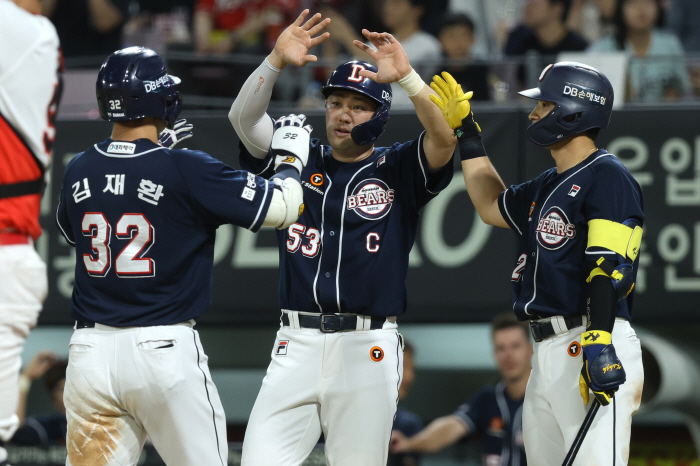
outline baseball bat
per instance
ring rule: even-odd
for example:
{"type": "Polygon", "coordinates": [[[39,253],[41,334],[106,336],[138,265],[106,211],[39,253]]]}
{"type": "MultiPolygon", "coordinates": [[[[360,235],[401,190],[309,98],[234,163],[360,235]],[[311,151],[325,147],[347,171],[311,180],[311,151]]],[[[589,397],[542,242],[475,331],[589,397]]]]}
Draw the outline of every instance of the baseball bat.
{"type": "Polygon", "coordinates": [[[576,456],[585,437],[601,405],[595,398],[594,402],[589,410],[573,442],[566,457],[561,466],[572,466],[576,456]]]}

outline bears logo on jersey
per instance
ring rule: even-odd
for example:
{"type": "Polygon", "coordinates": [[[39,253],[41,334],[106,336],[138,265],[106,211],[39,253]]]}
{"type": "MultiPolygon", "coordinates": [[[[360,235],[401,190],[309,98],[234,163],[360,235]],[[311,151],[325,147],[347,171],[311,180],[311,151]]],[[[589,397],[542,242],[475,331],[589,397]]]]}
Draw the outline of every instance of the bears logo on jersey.
{"type": "Polygon", "coordinates": [[[369,220],[377,220],[383,218],[391,209],[394,199],[394,189],[390,189],[384,181],[377,179],[368,179],[361,182],[356,186],[351,195],[346,199],[347,210],[353,210],[362,217],[369,220]]]}
{"type": "Polygon", "coordinates": [[[570,239],[576,236],[575,224],[570,223],[565,213],[558,207],[551,207],[540,219],[536,229],[537,235],[537,239],[541,246],[547,249],[553,250],[558,249],[564,245],[570,239]]]}

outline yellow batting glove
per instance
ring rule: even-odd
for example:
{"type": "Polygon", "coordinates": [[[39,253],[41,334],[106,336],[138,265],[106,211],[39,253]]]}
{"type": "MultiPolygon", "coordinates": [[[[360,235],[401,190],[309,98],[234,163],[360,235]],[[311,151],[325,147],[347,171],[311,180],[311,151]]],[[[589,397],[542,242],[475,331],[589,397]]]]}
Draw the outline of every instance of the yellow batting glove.
{"type": "Polygon", "coordinates": [[[438,95],[431,94],[429,99],[440,108],[447,122],[452,129],[456,129],[462,126],[462,121],[470,114],[471,110],[469,99],[473,97],[473,92],[464,93],[461,87],[451,75],[447,72],[442,72],[442,77],[435,75],[430,86],[438,95]]]}

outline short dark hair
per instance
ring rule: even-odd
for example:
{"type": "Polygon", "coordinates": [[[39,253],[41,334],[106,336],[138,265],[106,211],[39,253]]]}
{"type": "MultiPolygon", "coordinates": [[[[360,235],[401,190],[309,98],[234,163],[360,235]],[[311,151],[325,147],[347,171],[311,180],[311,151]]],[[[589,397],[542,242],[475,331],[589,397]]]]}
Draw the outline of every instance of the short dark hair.
{"type": "Polygon", "coordinates": [[[46,388],[48,392],[53,393],[60,381],[66,378],[66,374],[68,363],[68,359],[59,359],[48,369],[44,375],[44,383],[46,388]]]}
{"type": "Polygon", "coordinates": [[[439,29],[439,34],[446,28],[459,25],[459,26],[463,26],[470,30],[473,34],[475,31],[475,26],[473,20],[467,15],[463,13],[452,13],[448,12],[441,17],[439,29]]]}
{"type": "Polygon", "coordinates": [[[497,315],[492,321],[491,324],[492,332],[492,336],[498,331],[506,329],[515,328],[520,328],[524,333],[525,337],[529,340],[530,336],[529,325],[525,322],[518,320],[512,312],[508,312],[497,315]]]}
{"type": "Polygon", "coordinates": [[[592,139],[594,141],[596,140],[600,132],[601,128],[593,128],[586,131],[585,130],[585,135],[592,139]]]}
{"type": "Polygon", "coordinates": [[[564,23],[567,21],[568,15],[571,8],[571,0],[549,0],[550,3],[559,3],[562,5],[563,9],[563,13],[561,19],[564,23]]]}

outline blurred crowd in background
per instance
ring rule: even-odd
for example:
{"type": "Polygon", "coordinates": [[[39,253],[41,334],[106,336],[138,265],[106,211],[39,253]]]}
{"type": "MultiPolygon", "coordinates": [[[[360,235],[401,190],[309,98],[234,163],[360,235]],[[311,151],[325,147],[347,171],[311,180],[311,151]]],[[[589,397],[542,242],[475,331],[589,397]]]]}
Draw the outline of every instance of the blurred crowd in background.
{"type": "MultiPolygon", "coordinates": [[[[320,61],[307,69],[290,71],[294,76],[287,86],[279,86],[275,99],[310,107],[321,104],[318,89],[336,64],[351,58],[369,59],[351,43],[355,39],[362,39],[361,29],[391,32],[401,43],[416,69],[428,83],[435,72],[449,70],[477,101],[507,102],[517,98],[517,91],[533,84],[543,66],[568,53],[584,53],[593,66],[605,67],[604,56],[612,57],[615,64],[624,63],[624,102],[643,103],[695,101],[700,98],[700,2],[694,0],[224,0],[43,0],[43,13],[53,21],[59,33],[68,69],[95,68],[110,52],[127,45],[147,45],[165,55],[173,74],[182,74],[185,94],[231,98],[248,75],[272,48],[278,35],[305,8],[331,18],[330,39],[314,50],[320,61]]],[[[395,107],[410,103],[403,93],[395,92],[395,107]]]]}

